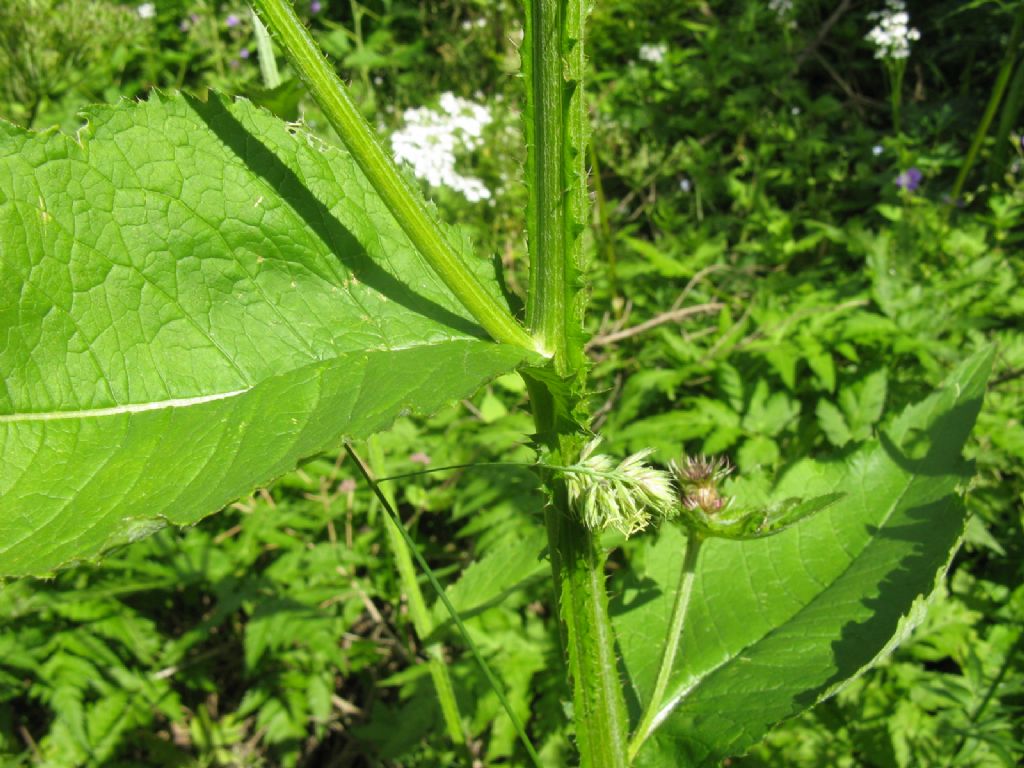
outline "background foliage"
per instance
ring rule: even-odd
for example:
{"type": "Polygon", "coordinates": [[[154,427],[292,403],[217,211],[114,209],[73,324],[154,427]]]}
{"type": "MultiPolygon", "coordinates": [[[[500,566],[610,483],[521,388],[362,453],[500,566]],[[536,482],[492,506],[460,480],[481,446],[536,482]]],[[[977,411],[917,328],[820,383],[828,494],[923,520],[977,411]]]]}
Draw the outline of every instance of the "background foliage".
{"type": "MultiPolygon", "coordinates": [[[[727,453],[743,472],[777,471],[801,456],[851,451],[903,404],[920,398],[959,360],[986,340],[997,343],[996,372],[969,451],[978,468],[966,502],[973,515],[947,586],[932,600],[925,622],[893,656],[811,712],[783,725],[736,765],[1013,766],[1023,758],[1024,468],[1021,248],[1021,63],[960,200],[947,199],[1001,65],[1018,2],[911,2],[911,21],[921,32],[906,66],[899,131],[895,131],[885,68],[866,39],[874,2],[680,2],[676,0],[600,0],[590,25],[594,223],[588,245],[597,423],[617,451],[655,446],[662,461],[683,451],[727,453]],[[918,185],[895,184],[912,167],[922,174],[918,185]]],[[[343,456],[329,454],[188,531],[167,531],[48,581],[10,583],[0,589],[0,756],[11,765],[372,765],[523,764],[510,724],[450,628],[440,628],[470,732],[466,745],[450,745],[389,557],[377,505],[343,456]]],[[[410,123],[403,110],[427,107],[442,113],[446,92],[486,106],[485,142],[457,148],[459,167],[491,190],[474,203],[444,185],[429,190],[444,212],[473,231],[479,253],[503,260],[513,296],[524,285],[518,59],[521,22],[513,2],[298,0],[320,42],[352,81],[365,112],[388,134],[410,123]]],[[[75,128],[84,103],[144,95],[151,87],[237,93],[333,138],[286,68],[276,89],[262,85],[249,14],[242,4],[161,0],[141,6],[97,0],[13,0],[0,9],[0,116],[27,126],[75,128]]],[[[555,624],[542,577],[540,496],[527,470],[486,468],[409,477],[393,483],[404,518],[452,594],[550,764],[565,764],[570,753],[555,624]]],[[[428,420],[403,419],[377,439],[383,476],[473,461],[530,461],[521,381],[505,376],[470,399],[428,420]]],[[[616,553],[613,568],[635,555],[628,544],[616,553]]]]}

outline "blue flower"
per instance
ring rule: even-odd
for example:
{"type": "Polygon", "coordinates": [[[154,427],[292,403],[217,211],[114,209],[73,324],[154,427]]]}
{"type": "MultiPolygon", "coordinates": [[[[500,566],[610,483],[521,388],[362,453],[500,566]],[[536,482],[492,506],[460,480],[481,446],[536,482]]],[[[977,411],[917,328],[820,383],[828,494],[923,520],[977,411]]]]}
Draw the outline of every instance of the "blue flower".
{"type": "Polygon", "coordinates": [[[235,27],[239,25],[240,21],[239,17],[235,14],[231,13],[226,17],[225,22],[226,26],[230,28],[235,27]]]}
{"type": "Polygon", "coordinates": [[[902,172],[895,178],[895,184],[901,189],[912,192],[917,190],[923,178],[922,172],[915,167],[912,167],[902,172]]]}

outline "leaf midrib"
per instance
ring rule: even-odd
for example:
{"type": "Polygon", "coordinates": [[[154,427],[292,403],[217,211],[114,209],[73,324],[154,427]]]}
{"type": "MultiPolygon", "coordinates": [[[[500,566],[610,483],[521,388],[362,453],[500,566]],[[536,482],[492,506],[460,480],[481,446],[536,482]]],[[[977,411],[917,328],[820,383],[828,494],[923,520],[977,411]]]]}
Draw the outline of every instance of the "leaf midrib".
{"type": "Polygon", "coordinates": [[[0,423],[44,422],[48,421],[103,417],[146,412],[171,408],[182,408],[230,398],[244,394],[252,390],[251,386],[242,389],[200,396],[170,399],[145,403],[127,404],[98,408],[67,411],[33,412],[6,414],[0,414],[0,423]]]}
{"type": "MultiPolygon", "coordinates": [[[[239,389],[204,395],[189,396],[142,403],[124,404],[96,408],[0,414],[0,424],[10,423],[43,422],[116,416],[162,410],[170,408],[186,408],[244,395],[257,387],[259,382],[239,389]]],[[[479,343],[490,343],[468,338],[450,338],[442,341],[434,341],[348,351],[339,353],[332,358],[336,360],[349,356],[385,352],[398,352],[416,349],[434,348],[450,344],[479,343]]],[[[328,361],[326,360],[311,360],[310,365],[328,361]]],[[[293,370],[305,367],[301,365],[293,370]]]]}

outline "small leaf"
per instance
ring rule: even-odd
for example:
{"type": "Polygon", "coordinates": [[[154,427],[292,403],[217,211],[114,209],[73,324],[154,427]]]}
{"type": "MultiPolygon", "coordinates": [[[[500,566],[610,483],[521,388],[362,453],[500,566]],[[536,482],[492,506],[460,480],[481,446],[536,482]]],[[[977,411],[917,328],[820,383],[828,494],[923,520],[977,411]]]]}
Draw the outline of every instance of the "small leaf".
{"type": "Polygon", "coordinates": [[[803,338],[806,349],[806,360],[820,387],[826,391],[833,392],[836,386],[836,370],[831,351],[825,349],[813,339],[803,338]]]}
{"type": "MultiPolygon", "coordinates": [[[[464,619],[498,604],[510,593],[538,574],[549,569],[549,565],[542,555],[546,537],[540,529],[529,529],[524,537],[511,538],[492,549],[482,558],[465,569],[457,582],[446,589],[452,604],[464,619]]],[[[449,615],[439,601],[434,609],[436,623],[441,624],[449,615]]]]}
{"type": "Polygon", "coordinates": [[[832,445],[842,447],[852,440],[852,433],[841,410],[828,400],[822,399],[817,402],[816,413],[819,425],[832,445]]]}
{"type": "Polygon", "coordinates": [[[790,423],[799,416],[799,402],[789,397],[785,391],[779,391],[769,394],[768,381],[760,378],[755,386],[747,412],[743,419],[742,426],[749,433],[767,436],[776,436],[790,423]]]}
{"type": "Polygon", "coordinates": [[[872,427],[881,419],[887,391],[887,371],[883,368],[869,374],[859,381],[842,389],[839,394],[838,400],[851,430],[853,439],[858,441],[866,439],[871,436],[872,427]]]}

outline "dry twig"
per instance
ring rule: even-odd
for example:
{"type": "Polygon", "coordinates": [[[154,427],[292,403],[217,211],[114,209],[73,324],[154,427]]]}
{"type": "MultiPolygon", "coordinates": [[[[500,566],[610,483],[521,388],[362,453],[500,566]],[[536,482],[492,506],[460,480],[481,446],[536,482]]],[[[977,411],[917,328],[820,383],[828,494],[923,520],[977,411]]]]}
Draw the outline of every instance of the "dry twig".
{"type": "Polygon", "coordinates": [[[631,327],[610,333],[596,336],[589,341],[586,346],[587,350],[597,347],[609,346],[623,340],[637,335],[663,324],[680,321],[690,316],[715,312],[726,306],[720,302],[709,302],[709,303],[671,310],[660,314],[648,320],[631,327]]]}

